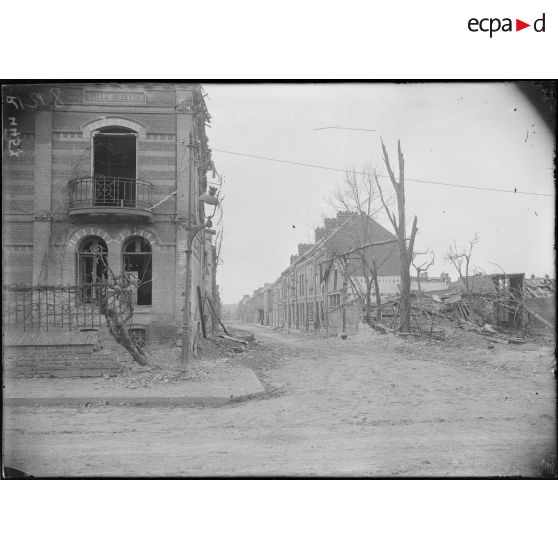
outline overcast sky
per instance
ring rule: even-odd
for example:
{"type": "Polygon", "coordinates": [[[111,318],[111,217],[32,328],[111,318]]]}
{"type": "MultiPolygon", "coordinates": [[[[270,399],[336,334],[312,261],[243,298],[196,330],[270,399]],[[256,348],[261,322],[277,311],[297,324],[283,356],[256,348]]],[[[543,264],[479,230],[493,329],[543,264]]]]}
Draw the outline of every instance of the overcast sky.
{"type": "MultiPolygon", "coordinates": [[[[223,302],[233,303],[267,282],[273,282],[288,265],[290,254],[296,253],[298,243],[313,242],[313,230],[329,211],[325,198],[342,183],[344,173],[245,157],[219,152],[223,150],[336,168],[361,167],[370,162],[385,173],[381,157],[380,134],[395,162],[397,138],[401,139],[406,165],[406,177],[454,184],[548,194],[552,197],[493,192],[407,181],[406,188],[408,222],[417,214],[419,231],[416,243],[417,250],[431,248],[436,253],[436,264],[428,270],[431,277],[447,270],[454,279],[456,274],[443,257],[453,239],[463,245],[477,232],[481,239],[473,254],[473,263],[488,273],[499,272],[491,262],[495,262],[509,272],[554,276],[554,188],[553,173],[554,139],[535,110],[512,83],[444,83],[435,84],[206,84],[212,122],[208,134],[216,166],[223,178],[224,241],[218,278],[223,302]],[[371,128],[374,132],[314,128],[327,127],[371,128]]],[[[389,229],[383,214],[378,220],[389,229]]],[[[382,180],[386,188],[391,188],[387,179],[382,180]]]]}

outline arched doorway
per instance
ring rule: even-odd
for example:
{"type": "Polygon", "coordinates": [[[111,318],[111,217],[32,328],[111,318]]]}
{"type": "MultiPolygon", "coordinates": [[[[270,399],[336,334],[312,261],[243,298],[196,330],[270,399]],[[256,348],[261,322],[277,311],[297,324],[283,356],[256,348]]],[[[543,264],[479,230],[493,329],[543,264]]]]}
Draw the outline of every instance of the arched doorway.
{"type": "Polygon", "coordinates": [[[144,237],[132,237],[125,242],[123,250],[123,271],[131,273],[135,276],[138,284],[136,305],[140,306],[150,306],[152,303],[152,252],[150,244],[144,237]]]}
{"type": "Polygon", "coordinates": [[[107,126],[93,133],[93,166],[92,173],[95,177],[95,205],[106,206],[120,206],[131,207],[135,206],[136,196],[136,170],[137,133],[125,127],[115,126],[107,126]]]}
{"type": "Polygon", "coordinates": [[[108,250],[105,242],[102,238],[95,236],[90,237],[86,237],[80,244],[78,248],[78,264],[77,268],[78,282],[80,288],[80,302],[85,303],[98,302],[100,291],[97,285],[107,280],[108,276],[108,250]]]}

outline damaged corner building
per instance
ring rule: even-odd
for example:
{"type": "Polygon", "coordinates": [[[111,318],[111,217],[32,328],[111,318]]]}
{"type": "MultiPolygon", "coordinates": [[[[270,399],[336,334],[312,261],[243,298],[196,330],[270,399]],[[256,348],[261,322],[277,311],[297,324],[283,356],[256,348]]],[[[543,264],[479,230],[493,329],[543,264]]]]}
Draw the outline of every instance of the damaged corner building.
{"type": "MultiPolygon", "coordinates": [[[[188,229],[208,220],[202,196],[212,189],[207,180],[215,173],[205,129],[210,118],[200,84],[143,83],[71,83],[43,85],[9,85],[3,89],[4,119],[16,140],[6,144],[4,155],[3,200],[3,323],[11,332],[101,330],[106,327],[99,310],[100,288],[107,279],[124,273],[134,281],[133,299],[134,311],[129,327],[143,342],[175,342],[183,323],[188,229]]],[[[216,309],[220,304],[215,275],[216,252],[210,231],[203,229],[191,239],[191,274],[189,302],[193,343],[201,325],[200,299],[211,299],[216,309]]]]}

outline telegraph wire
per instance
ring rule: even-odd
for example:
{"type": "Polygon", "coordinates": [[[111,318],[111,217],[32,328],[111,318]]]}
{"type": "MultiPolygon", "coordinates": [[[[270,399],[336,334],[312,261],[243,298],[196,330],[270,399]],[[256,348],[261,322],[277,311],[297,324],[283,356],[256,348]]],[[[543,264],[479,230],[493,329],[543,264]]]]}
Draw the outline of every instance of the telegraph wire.
{"type": "Polygon", "coordinates": [[[377,130],[373,129],[354,128],[350,127],[332,126],[328,126],[326,127],[321,127],[312,129],[315,131],[330,129],[341,130],[365,131],[370,132],[374,132],[377,130]]]}
{"type": "MultiPolygon", "coordinates": [[[[490,191],[504,193],[509,193],[519,195],[528,195],[550,197],[554,197],[553,194],[530,192],[526,192],[518,191],[516,187],[512,190],[507,190],[495,188],[476,186],[458,184],[418,179],[405,177],[406,181],[429,184],[468,189],[490,191]]],[[[301,166],[346,173],[347,172],[354,172],[351,170],[325,166],[314,164],[298,162],[238,152],[213,148],[212,149],[213,152],[217,152],[275,162],[301,166]]],[[[362,171],[353,171],[357,174],[364,175],[370,174],[362,171]]],[[[376,175],[383,178],[388,178],[387,175],[376,175]]]]}

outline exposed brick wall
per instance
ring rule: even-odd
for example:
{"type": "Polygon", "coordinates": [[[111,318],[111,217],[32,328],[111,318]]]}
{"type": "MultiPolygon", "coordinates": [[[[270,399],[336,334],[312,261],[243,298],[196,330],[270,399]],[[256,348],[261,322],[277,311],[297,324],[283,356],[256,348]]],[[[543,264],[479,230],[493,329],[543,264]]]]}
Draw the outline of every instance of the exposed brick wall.
{"type": "Polygon", "coordinates": [[[33,222],[29,220],[27,221],[5,221],[3,225],[3,247],[13,245],[32,245],[33,239],[33,222]]]}
{"type": "Polygon", "coordinates": [[[153,323],[146,326],[146,344],[153,344],[174,346],[179,336],[180,331],[175,324],[167,323],[153,323]]]}
{"type": "Polygon", "coordinates": [[[22,141],[23,149],[19,157],[13,157],[5,156],[3,161],[4,165],[3,173],[4,177],[2,189],[2,202],[4,214],[17,213],[33,213],[34,176],[34,140],[32,136],[31,139],[24,138],[22,141]]]}
{"type": "Polygon", "coordinates": [[[120,366],[115,359],[99,352],[96,342],[85,344],[29,345],[5,345],[4,350],[4,370],[8,377],[85,377],[102,376],[106,374],[113,376],[119,374],[120,366]]]}
{"type": "Polygon", "coordinates": [[[14,214],[31,214],[33,211],[33,198],[28,196],[11,196],[3,201],[3,205],[4,213],[7,214],[11,213],[14,214]]]}
{"type": "Polygon", "coordinates": [[[25,247],[4,247],[3,252],[3,276],[2,280],[3,284],[20,283],[28,284],[32,283],[33,275],[32,246],[25,247]]]}
{"type": "Polygon", "coordinates": [[[89,112],[75,112],[55,111],[54,116],[53,129],[57,132],[65,132],[80,131],[82,126],[91,121],[102,116],[108,116],[113,114],[134,120],[146,129],[148,133],[152,133],[167,134],[175,132],[175,115],[164,113],[142,113],[140,108],[136,107],[132,108],[123,106],[113,107],[103,107],[102,112],[93,109],[89,112]]]}
{"type": "MultiPolygon", "coordinates": [[[[147,106],[174,107],[174,92],[166,90],[158,90],[156,85],[146,84],[139,85],[131,84],[114,84],[119,88],[132,91],[136,89],[146,92],[147,106]]],[[[100,86],[93,84],[83,84],[74,86],[66,85],[61,86],[60,100],[66,105],[79,105],[83,104],[83,89],[93,89],[100,86]]],[[[109,84],[104,84],[99,87],[102,89],[108,89],[112,86],[109,84]]]]}
{"type": "Polygon", "coordinates": [[[157,251],[153,255],[153,263],[152,270],[153,278],[152,285],[153,303],[152,307],[153,315],[153,319],[157,321],[167,321],[169,317],[174,314],[175,298],[175,251],[173,246],[169,248],[157,251]]]}
{"type": "MultiPolygon", "coordinates": [[[[57,86],[59,103],[54,111],[52,103],[43,109],[22,114],[21,127],[25,129],[24,153],[20,158],[7,161],[10,165],[5,174],[4,207],[14,214],[55,211],[68,201],[68,180],[91,174],[91,140],[86,125],[103,117],[129,119],[142,128],[138,138],[138,177],[149,181],[154,185],[153,203],[171,196],[154,210],[155,222],[143,227],[153,232],[153,304],[145,325],[149,327],[148,338],[167,337],[167,329],[176,330],[182,320],[186,233],[169,220],[177,213],[177,199],[181,199],[178,215],[188,214],[189,159],[186,145],[195,117],[184,107],[191,102],[194,84],[131,84],[62,84],[57,86]],[[117,90],[145,91],[146,106],[115,104],[92,105],[83,103],[83,89],[117,90]],[[177,188],[181,191],[175,197],[171,195],[177,188]],[[182,244],[176,248],[177,235],[182,244]],[[177,172],[177,152],[180,168],[177,172]]],[[[37,281],[41,267],[44,244],[50,230],[49,220],[24,221],[6,220],[4,240],[22,246],[5,254],[4,265],[12,273],[6,276],[12,281],[32,283],[37,281]]],[[[58,250],[49,262],[48,282],[76,283],[76,243],[65,243],[57,238],[58,250]]],[[[122,262],[121,241],[116,238],[124,230],[133,235],[133,225],[127,222],[110,223],[100,221],[93,226],[108,236],[109,260],[112,266],[122,262]]],[[[196,313],[196,285],[203,280],[196,247],[192,259],[192,316],[196,313]]],[[[66,223],[57,225],[63,237],[70,237],[89,225],[66,223]]],[[[50,99],[49,86],[44,96],[50,99]]]]}

